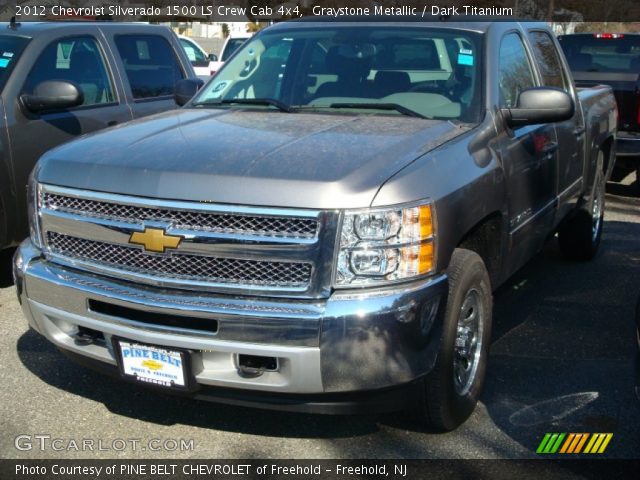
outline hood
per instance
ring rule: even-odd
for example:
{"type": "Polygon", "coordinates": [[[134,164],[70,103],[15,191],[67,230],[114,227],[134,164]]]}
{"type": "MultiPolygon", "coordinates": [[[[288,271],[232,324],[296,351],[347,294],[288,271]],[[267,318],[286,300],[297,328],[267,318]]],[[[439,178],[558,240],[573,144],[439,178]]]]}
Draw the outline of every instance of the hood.
{"type": "Polygon", "coordinates": [[[199,201],[231,204],[326,209],[368,207],[381,185],[398,171],[428,151],[467,131],[448,122],[386,115],[353,115],[270,112],[243,109],[225,110],[182,109],[135,121],[119,127],[87,136],[50,151],[40,160],[38,178],[41,183],[98,191],[164,199],[199,201]]]}

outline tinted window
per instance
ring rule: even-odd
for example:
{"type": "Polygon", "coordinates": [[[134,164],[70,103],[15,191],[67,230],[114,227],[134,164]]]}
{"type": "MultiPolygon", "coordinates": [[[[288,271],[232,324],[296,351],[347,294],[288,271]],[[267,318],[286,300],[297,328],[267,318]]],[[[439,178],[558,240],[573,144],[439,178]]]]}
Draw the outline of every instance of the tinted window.
{"type": "Polygon", "coordinates": [[[523,43],[519,35],[513,33],[505,36],[502,40],[500,48],[499,61],[499,74],[500,106],[510,108],[516,105],[519,93],[528,88],[535,86],[535,82],[530,62],[523,43]]]}
{"type": "Polygon", "coordinates": [[[9,77],[13,68],[29,40],[23,37],[3,35],[0,38],[0,51],[2,54],[0,57],[0,91],[9,77]]]}
{"type": "Polygon", "coordinates": [[[390,41],[381,44],[376,56],[376,61],[374,66],[381,69],[404,69],[437,70],[441,68],[440,59],[433,39],[426,38],[413,41],[408,39],[404,41],[390,41]]]}
{"type": "Polygon", "coordinates": [[[32,93],[34,89],[39,83],[49,80],[60,80],[69,81],[78,85],[84,96],[83,106],[110,103],[114,101],[115,97],[112,84],[106,68],[104,59],[96,40],[90,37],[70,37],[55,41],[49,44],[41,54],[28,76],[23,89],[24,93],[32,93]]]}
{"type": "Polygon", "coordinates": [[[141,99],[173,95],[175,83],[184,77],[171,45],[163,37],[152,35],[121,35],[116,37],[115,42],[124,65],[126,74],[131,86],[132,94],[135,99],[141,99]]]}
{"type": "Polygon", "coordinates": [[[558,37],[570,67],[574,71],[624,72],[632,71],[637,73],[640,69],[640,35],[609,35],[599,38],[592,34],[587,35],[570,35],[558,37]]]}
{"type": "Polygon", "coordinates": [[[560,61],[557,50],[551,38],[548,33],[539,31],[529,33],[530,39],[533,47],[533,51],[539,66],[542,76],[543,85],[561,88],[567,91],[569,86],[560,61]]]}

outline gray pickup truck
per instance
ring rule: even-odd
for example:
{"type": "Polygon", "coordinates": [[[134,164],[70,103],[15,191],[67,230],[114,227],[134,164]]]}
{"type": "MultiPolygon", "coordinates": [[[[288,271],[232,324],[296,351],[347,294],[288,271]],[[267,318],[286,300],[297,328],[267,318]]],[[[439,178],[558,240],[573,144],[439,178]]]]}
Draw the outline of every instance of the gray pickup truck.
{"type": "Polygon", "coordinates": [[[177,87],[176,99],[184,108],[85,137],[48,152],[37,165],[30,183],[31,234],[15,255],[14,272],[19,299],[30,326],[74,359],[132,382],[212,401],[311,412],[410,409],[434,429],[451,430],[466,420],[476,405],[484,381],[492,324],[492,292],[558,232],[560,249],[571,258],[587,260],[596,255],[603,227],[604,187],[615,156],[616,106],[608,86],[577,91],[556,40],[545,24],[497,22],[323,22],[295,21],[270,26],[246,43],[197,95],[195,82],[186,80],[177,87]]]}
{"type": "Polygon", "coordinates": [[[29,175],[39,158],[48,150],[76,137],[144,116],[175,108],[174,89],[177,80],[196,77],[191,65],[172,31],[166,27],[136,23],[90,22],[16,22],[0,24],[0,250],[18,244],[28,234],[27,221],[26,188],[29,175]]]}

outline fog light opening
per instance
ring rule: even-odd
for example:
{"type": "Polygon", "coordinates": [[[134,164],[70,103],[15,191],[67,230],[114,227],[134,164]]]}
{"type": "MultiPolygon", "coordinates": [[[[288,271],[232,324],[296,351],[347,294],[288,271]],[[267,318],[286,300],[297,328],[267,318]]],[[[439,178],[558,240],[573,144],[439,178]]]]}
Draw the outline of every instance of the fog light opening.
{"type": "Polygon", "coordinates": [[[244,377],[256,377],[261,375],[265,372],[276,371],[278,370],[278,359],[274,357],[259,356],[242,354],[238,354],[236,361],[237,369],[239,374],[244,377]]]}
{"type": "Polygon", "coordinates": [[[83,326],[78,326],[77,332],[74,336],[74,341],[75,345],[80,346],[86,346],[91,345],[97,343],[104,343],[105,339],[103,333],[83,326]]]}

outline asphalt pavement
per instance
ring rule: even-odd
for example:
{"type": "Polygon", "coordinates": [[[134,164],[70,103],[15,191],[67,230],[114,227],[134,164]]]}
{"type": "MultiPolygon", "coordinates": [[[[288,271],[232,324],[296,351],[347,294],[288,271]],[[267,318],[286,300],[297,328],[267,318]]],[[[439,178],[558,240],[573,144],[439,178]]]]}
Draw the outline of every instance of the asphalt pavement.
{"type": "Polygon", "coordinates": [[[480,458],[535,458],[538,444],[546,432],[613,432],[613,437],[604,455],[609,458],[640,458],[640,403],[633,390],[634,308],[640,289],[640,202],[633,185],[610,185],[601,250],[594,261],[586,263],[569,262],[560,256],[555,239],[495,294],[494,328],[486,388],[474,415],[458,430],[443,435],[420,431],[408,416],[400,414],[342,417],[269,412],[156,395],[142,388],[112,380],[70,362],[38,334],[28,330],[12,287],[0,288],[0,458],[480,458]],[[94,451],[82,447],[82,441],[93,441],[94,451]]]}

